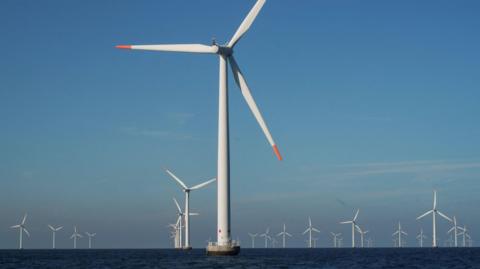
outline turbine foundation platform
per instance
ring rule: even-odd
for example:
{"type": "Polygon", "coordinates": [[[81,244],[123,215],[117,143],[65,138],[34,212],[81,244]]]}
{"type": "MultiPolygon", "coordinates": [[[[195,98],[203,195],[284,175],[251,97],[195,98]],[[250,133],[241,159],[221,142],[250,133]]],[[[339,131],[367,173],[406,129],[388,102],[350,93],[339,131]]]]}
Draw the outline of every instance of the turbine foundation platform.
{"type": "Polygon", "coordinates": [[[234,256],[239,254],[240,252],[240,247],[237,243],[232,243],[228,245],[224,245],[220,246],[213,242],[210,242],[206,249],[206,254],[209,256],[234,256]]]}
{"type": "Polygon", "coordinates": [[[187,251],[192,250],[192,247],[190,246],[188,247],[183,247],[182,250],[187,251]]]}

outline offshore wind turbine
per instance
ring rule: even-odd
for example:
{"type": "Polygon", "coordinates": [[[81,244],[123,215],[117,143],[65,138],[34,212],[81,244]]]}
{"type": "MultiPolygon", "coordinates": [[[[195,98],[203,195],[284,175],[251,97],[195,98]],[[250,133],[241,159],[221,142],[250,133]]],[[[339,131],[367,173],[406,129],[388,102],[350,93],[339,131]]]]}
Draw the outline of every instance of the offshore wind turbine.
{"type": "Polygon", "coordinates": [[[258,235],[257,233],[253,234],[252,233],[248,233],[251,238],[252,246],[252,248],[255,248],[255,239],[258,235]]]}
{"type": "Polygon", "coordinates": [[[361,237],[361,246],[363,249],[364,245],[364,235],[368,233],[370,231],[366,230],[368,231],[364,231],[360,228],[361,227],[357,225],[355,226],[358,232],[360,233],[361,237]]]}
{"type": "Polygon", "coordinates": [[[283,237],[282,239],[283,245],[282,243],[283,248],[285,248],[286,242],[286,236],[292,237],[292,235],[287,232],[286,231],[286,226],[284,223],[283,227],[283,231],[277,234],[277,236],[281,236],[283,237]]]}
{"type": "Polygon", "coordinates": [[[355,232],[356,220],[358,216],[359,212],[359,209],[357,209],[356,213],[351,221],[344,221],[339,223],[342,224],[352,224],[352,248],[356,247],[355,246],[355,232]]]}
{"type": "Polygon", "coordinates": [[[462,242],[463,240],[462,244],[463,242],[463,247],[466,247],[466,237],[470,236],[467,233],[467,228],[464,224],[464,227],[460,229],[463,231],[459,234],[462,235],[463,235],[463,239],[462,242]]]}
{"type": "Polygon", "coordinates": [[[83,236],[77,232],[77,228],[78,227],[74,226],[74,232],[71,236],[71,237],[69,238],[74,240],[74,249],[78,248],[77,247],[77,238],[82,238],[83,236]]]}
{"type": "Polygon", "coordinates": [[[454,241],[454,246],[457,247],[458,245],[457,238],[459,234],[458,232],[459,228],[461,231],[462,227],[459,227],[457,224],[456,216],[454,216],[453,219],[453,226],[449,231],[448,229],[447,234],[450,234],[453,230],[454,234],[453,233],[454,241]]]}
{"type": "Polygon", "coordinates": [[[423,232],[423,229],[421,229],[420,234],[416,237],[419,241],[420,248],[421,247],[423,247],[423,240],[427,238],[426,237],[423,232]]]}
{"type": "Polygon", "coordinates": [[[20,224],[11,226],[12,229],[18,228],[19,230],[19,249],[23,249],[23,234],[25,231],[25,233],[29,238],[30,234],[26,228],[25,226],[27,217],[27,213],[25,213],[23,218],[20,224]]]}
{"type": "Polygon", "coordinates": [[[86,232],[85,234],[87,235],[88,239],[88,248],[91,249],[91,243],[92,239],[96,234],[97,233],[92,233],[86,232]]]}
{"type": "Polygon", "coordinates": [[[210,244],[207,248],[207,254],[237,255],[240,252],[240,246],[233,243],[231,239],[230,210],[230,173],[229,120],[228,97],[228,68],[227,64],[230,63],[236,84],[238,85],[246,102],[265,135],[273,150],[278,159],[282,160],[279,150],[271,135],[269,130],[255,102],[242,72],[233,56],[234,52],[234,48],[237,43],[249,29],[265,3],[265,0],[258,0],[242,22],[230,41],[224,45],[220,45],[215,42],[211,45],[195,44],[146,45],[120,45],[116,48],[124,49],[179,52],[215,54],[219,56],[219,100],[218,133],[217,192],[217,244],[210,244]]]}
{"type": "Polygon", "coordinates": [[[341,236],[341,233],[336,234],[336,233],[331,232],[331,233],[333,237],[333,247],[336,248],[338,247],[337,241],[337,237],[341,236]]]}
{"type": "Polygon", "coordinates": [[[399,221],[398,226],[398,230],[391,235],[394,236],[398,234],[398,247],[402,247],[403,246],[402,243],[402,236],[401,236],[402,234],[406,236],[407,235],[409,235],[404,231],[403,231],[401,227],[401,223],[399,221]]]}
{"type": "Polygon", "coordinates": [[[265,233],[261,234],[260,237],[264,237],[265,239],[265,248],[269,247],[268,246],[268,240],[272,239],[271,238],[269,235],[269,228],[267,228],[265,233]]]}
{"type": "Polygon", "coordinates": [[[437,210],[437,199],[436,190],[434,190],[434,194],[433,209],[428,211],[417,218],[417,220],[418,220],[430,214],[432,214],[433,223],[432,234],[433,234],[432,239],[432,247],[437,247],[436,232],[436,214],[440,215],[441,216],[447,220],[451,222],[452,222],[452,220],[444,214],[437,210]]]}
{"type": "Polygon", "coordinates": [[[187,249],[191,249],[190,242],[190,223],[189,214],[190,216],[189,206],[190,192],[204,187],[213,182],[217,179],[215,178],[214,178],[194,186],[189,188],[186,184],[170,171],[166,169],[167,174],[180,184],[181,187],[185,194],[185,212],[184,216],[185,224],[185,244],[184,248],[187,249]]]}
{"type": "MultiPolygon", "coordinates": [[[[182,240],[182,227],[183,229],[184,225],[182,225],[182,220],[184,220],[187,214],[184,212],[182,212],[182,210],[179,204],[175,198],[173,198],[173,200],[177,208],[177,214],[178,216],[177,223],[179,223],[179,229],[180,233],[179,238],[180,244],[180,248],[184,248],[182,245],[183,241],[182,240]]],[[[188,213],[188,216],[195,216],[200,215],[197,213],[188,213]]]]}
{"type": "Polygon", "coordinates": [[[49,225],[48,226],[52,232],[52,249],[55,249],[56,247],[55,242],[56,244],[56,232],[62,229],[64,227],[62,226],[55,228],[53,226],[49,225]]]}
{"type": "Polygon", "coordinates": [[[303,233],[304,234],[309,233],[309,248],[312,248],[312,232],[315,232],[320,233],[320,231],[312,226],[311,218],[309,216],[309,224],[307,228],[303,233]]]}

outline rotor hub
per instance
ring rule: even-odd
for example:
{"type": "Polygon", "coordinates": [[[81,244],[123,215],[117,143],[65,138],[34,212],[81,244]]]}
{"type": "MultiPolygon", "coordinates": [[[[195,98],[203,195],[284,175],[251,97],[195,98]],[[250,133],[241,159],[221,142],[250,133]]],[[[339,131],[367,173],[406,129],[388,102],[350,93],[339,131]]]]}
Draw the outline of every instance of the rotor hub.
{"type": "Polygon", "coordinates": [[[231,47],[225,46],[218,46],[218,49],[217,54],[223,55],[227,57],[231,56],[233,53],[233,49],[231,47]]]}

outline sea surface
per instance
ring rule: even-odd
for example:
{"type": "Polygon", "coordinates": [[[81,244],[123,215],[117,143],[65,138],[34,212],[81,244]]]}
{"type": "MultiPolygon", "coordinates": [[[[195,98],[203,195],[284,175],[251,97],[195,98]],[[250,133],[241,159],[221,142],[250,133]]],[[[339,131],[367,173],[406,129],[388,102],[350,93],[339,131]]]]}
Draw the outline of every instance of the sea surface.
{"type": "Polygon", "coordinates": [[[17,269],[30,268],[66,268],[70,269],[85,268],[220,268],[368,268],[480,268],[480,248],[440,248],[436,249],[426,248],[399,248],[329,249],[242,249],[240,256],[230,257],[206,257],[204,249],[196,249],[187,252],[167,249],[118,250],[120,249],[101,250],[0,250],[0,268],[13,268],[17,269]]]}

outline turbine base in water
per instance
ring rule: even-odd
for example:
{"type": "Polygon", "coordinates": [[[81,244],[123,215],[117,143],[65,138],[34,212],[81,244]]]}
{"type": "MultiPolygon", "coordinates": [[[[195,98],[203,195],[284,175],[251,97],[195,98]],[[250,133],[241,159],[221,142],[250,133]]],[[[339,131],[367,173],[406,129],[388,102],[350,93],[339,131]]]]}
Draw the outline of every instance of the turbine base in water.
{"type": "Polygon", "coordinates": [[[239,254],[240,252],[240,246],[236,244],[232,244],[223,246],[219,246],[213,243],[214,244],[210,243],[209,244],[206,249],[206,254],[209,256],[234,256],[239,254]]]}

